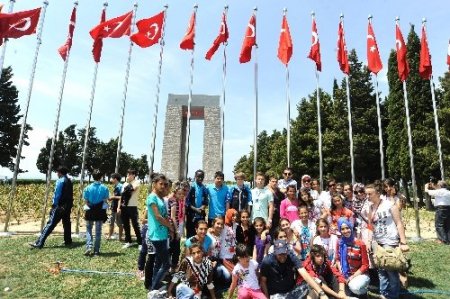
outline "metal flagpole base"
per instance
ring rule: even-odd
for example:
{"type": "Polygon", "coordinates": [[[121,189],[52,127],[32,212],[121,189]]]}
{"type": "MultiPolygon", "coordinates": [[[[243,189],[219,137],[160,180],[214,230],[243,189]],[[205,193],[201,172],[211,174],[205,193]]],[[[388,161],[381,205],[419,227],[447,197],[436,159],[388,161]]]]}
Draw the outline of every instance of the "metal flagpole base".
{"type": "Polygon", "coordinates": [[[10,237],[16,234],[16,232],[0,232],[0,238],[3,237],[10,237]]]}

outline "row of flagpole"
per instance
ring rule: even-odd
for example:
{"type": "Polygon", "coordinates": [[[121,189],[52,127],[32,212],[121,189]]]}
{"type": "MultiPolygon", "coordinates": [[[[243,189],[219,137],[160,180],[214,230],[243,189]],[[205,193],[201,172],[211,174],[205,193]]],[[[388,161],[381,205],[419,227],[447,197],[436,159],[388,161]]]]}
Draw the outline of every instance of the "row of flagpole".
{"type": "MultiPolygon", "coordinates": [[[[27,102],[21,130],[8,208],[7,219],[4,230],[7,231],[13,200],[15,196],[18,172],[26,127],[26,120],[28,113],[37,61],[41,40],[46,9],[49,3],[45,0],[40,19],[37,38],[37,43],[28,90],[27,102]]],[[[255,48],[254,70],[255,96],[254,177],[256,177],[257,159],[258,113],[258,63],[256,55],[257,44],[256,39],[256,7],[247,28],[245,39],[250,38],[250,52],[246,58],[240,58],[241,63],[248,62],[251,58],[251,49],[255,48]]],[[[313,34],[311,52],[309,57],[316,62],[317,100],[320,178],[321,186],[323,178],[321,147],[322,149],[321,138],[320,100],[319,85],[320,57],[320,47],[315,20],[315,16],[313,12],[313,34]],[[317,49],[318,57],[311,54],[315,45],[317,49]]],[[[43,219],[41,225],[43,227],[49,192],[52,166],[58,127],[66,73],[68,65],[70,50],[70,45],[64,60],[65,60],[58,101],[57,111],[48,168],[45,201],[43,211],[43,219]]],[[[286,27],[290,45],[287,45],[288,57],[279,57],[286,67],[287,127],[288,134],[287,143],[287,163],[290,167],[290,107],[288,62],[292,53],[292,43],[286,18],[286,8],[283,12],[283,25],[280,37],[280,42],[286,32],[286,27]]],[[[197,6],[196,4],[187,34],[192,30],[192,45],[185,49],[191,49],[191,69],[187,118],[187,135],[185,149],[185,179],[188,175],[188,167],[190,119],[194,65],[194,46],[193,39],[195,35],[194,29],[197,6]]],[[[130,40],[122,104],[122,112],[116,159],[116,172],[118,171],[123,131],[125,112],[125,108],[133,42],[130,40]]],[[[156,100],[150,160],[150,173],[154,172],[153,168],[159,95],[164,40],[162,35],[160,41],[161,47],[156,100]]],[[[80,188],[83,188],[87,147],[98,66],[98,61],[96,61],[91,96],[89,116],[86,128],[83,152],[83,159],[80,183],[80,188]]],[[[369,68],[374,74],[375,80],[380,146],[380,159],[382,178],[384,178],[384,160],[380,108],[379,107],[377,73],[381,68],[381,60],[378,68],[372,70],[369,61],[369,68]]],[[[347,96],[352,182],[355,182],[350,101],[349,70],[347,69],[346,73],[347,96]]],[[[409,112],[406,91],[406,79],[403,80],[404,87],[406,115],[408,126],[410,157],[414,199],[416,192],[412,143],[409,121],[409,112]]],[[[437,114],[432,78],[431,73],[429,79],[431,88],[437,140],[440,161],[441,177],[444,178],[444,172],[437,114]]],[[[226,70],[226,40],[220,42],[224,44],[223,57],[223,85],[222,94],[223,98],[221,122],[222,136],[224,140],[224,121],[226,70]]],[[[133,19],[130,26],[130,35],[133,30],[136,18],[137,3],[131,13],[133,19]]],[[[368,44],[370,39],[374,40],[376,52],[379,56],[374,35],[370,35],[371,25],[371,18],[369,15],[369,25],[368,44]]],[[[221,149],[221,166],[223,170],[223,139],[221,149]]],[[[107,4],[105,2],[101,23],[105,22],[104,14],[107,4]]],[[[12,12],[14,1],[12,0],[8,11],[12,12]]],[[[224,8],[224,19],[225,20],[228,7],[224,8]]],[[[424,20],[422,34],[426,33],[424,20]]],[[[165,18],[166,6],[164,12],[163,27],[165,24],[165,18]]],[[[78,225],[80,211],[78,209],[77,220],[78,225]]],[[[74,2],[74,12],[78,3],[74,2]]],[[[341,14],[342,29],[343,31],[343,18],[341,14]]],[[[4,54],[0,62],[4,62],[4,54]]]]}

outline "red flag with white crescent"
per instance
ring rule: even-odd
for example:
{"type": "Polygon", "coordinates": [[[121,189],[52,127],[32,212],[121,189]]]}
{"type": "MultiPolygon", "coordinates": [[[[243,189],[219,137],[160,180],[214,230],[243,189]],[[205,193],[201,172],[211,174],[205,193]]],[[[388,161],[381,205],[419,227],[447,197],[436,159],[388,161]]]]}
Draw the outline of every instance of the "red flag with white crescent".
{"type": "Polygon", "coordinates": [[[71,49],[73,36],[76,22],[76,7],[74,7],[72,11],[72,12],[69,25],[69,30],[68,34],[67,39],[64,45],[61,46],[58,50],[59,53],[64,61],[65,61],[70,50],[71,49]]]}
{"type": "Polygon", "coordinates": [[[316,63],[316,67],[318,71],[321,71],[321,62],[320,45],[317,28],[316,23],[314,18],[312,21],[312,42],[310,50],[308,57],[316,63]]]}
{"type": "Polygon", "coordinates": [[[105,38],[119,38],[125,35],[130,35],[132,18],[133,14],[133,11],[130,12],[112,19],[103,22],[98,25],[92,29],[91,28],[90,34],[93,39],[100,37],[105,38]]]}
{"type": "Polygon", "coordinates": [[[163,28],[165,17],[165,11],[163,11],[152,17],[145,19],[140,20],[136,23],[138,30],[138,32],[132,35],[131,40],[139,46],[143,48],[149,47],[159,42],[162,35],[163,28]]]}
{"type": "MultiPolygon", "coordinates": [[[[97,36],[94,41],[92,50],[93,56],[95,62],[98,63],[100,62],[102,49],[103,43],[103,37],[101,36],[97,36]]],[[[106,10],[105,7],[102,11],[101,17],[100,24],[105,22],[106,18],[106,10]]]]}
{"type": "Polygon", "coordinates": [[[40,16],[41,8],[36,8],[36,9],[7,14],[0,14],[0,43],[5,38],[19,38],[26,35],[30,35],[36,33],[36,30],[40,16]]]}
{"type": "Polygon", "coordinates": [[[407,78],[409,74],[410,68],[409,70],[409,65],[407,59],[407,50],[402,33],[398,24],[396,24],[396,40],[397,60],[398,70],[400,81],[405,81],[407,78]]]}
{"type": "Polygon", "coordinates": [[[381,70],[383,66],[381,60],[374,32],[370,20],[368,24],[367,43],[367,54],[368,68],[372,73],[376,74],[381,70]]]}
{"type": "Polygon", "coordinates": [[[240,63],[246,63],[250,61],[251,59],[251,54],[253,46],[256,46],[256,16],[253,14],[251,17],[249,22],[246,28],[244,39],[241,50],[239,59],[240,63]]]}
{"type": "Polygon", "coordinates": [[[423,24],[422,28],[421,43],[420,57],[419,64],[419,74],[422,78],[427,80],[431,79],[432,71],[431,56],[429,50],[426,33],[425,27],[423,24]]]}
{"type": "Polygon", "coordinates": [[[340,68],[342,72],[348,75],[350,73],[350,69],[349,67],[347,50],[346,46],[344,29],[342,20],[341,22],[340,20],[338,30],[337,52],[337,60],[339,64],[340,68]]]}
{"type": "Polygon", "coordinates": [[[205,56],[205,59],[210,60],[222,43],[226,43],[229,37],[229,33],[227,24],[227,20],[226,13],[223,13],[222,20],[219,33],[218,35],[214,41],[211,47],[207,52],[205,56]]]}
{"type": "Polygon", "coordinates": [[[277,56],[283,64],[287,65],[289,62],[292,56],[293,52],[293,44],[287,19],[286,15],[284,15],[282,20],[282,24],[280,34],[279,45],[278,50],[278,54],[277,56]]]}
{"type": "Polygon", "coordinates": [[[190,19],[185,35],[182,40],[180,44],[180,48],[184,50],[193,50],[195,45],[194,38],[195,40],[195,30],[196,16],[196,12],[194,11],[190,19]]]}

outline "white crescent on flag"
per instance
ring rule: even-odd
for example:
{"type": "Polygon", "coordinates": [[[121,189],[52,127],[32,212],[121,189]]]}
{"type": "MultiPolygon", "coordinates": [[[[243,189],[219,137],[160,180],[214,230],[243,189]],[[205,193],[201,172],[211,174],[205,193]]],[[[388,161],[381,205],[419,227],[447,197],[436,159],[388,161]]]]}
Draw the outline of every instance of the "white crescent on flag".
{"type": "Polygon", "coordinates": [[[318,36],[317,32],[314,32],[313,30],[312,34],[312,38],[313,36],[314,40],[312,44],[312,46],[315,46],[318,42],[318,36]]]}
{"type": "Polygon", "coordinates": [[[396,43],[397,50],[400,50],[402,48],[402,44],[400,40],[399,41],[397,38],[396,43]]]}
{"type": "Polygon", "coordinates": [[[154,24],[150,25],[150,29],[147,34],[147,38],[151,40],[153,40],[155,38],[159,31],[159,27],[157,23],[152,23],[154,24]],[[154,28],[153,31],[153,35],[150,34],[150,33],[152,29],[153,28],[154,28]]]}
{"type": "Polygon", "coordinates": [[[220,34],[223,35],[226,33],[226,27],[224,22],[222,22],[221,25],[221,30],[220,34]]]}
{"type": "Polygon", "coordinates": [[[254,25],[253,25],[249,23],[248,26],[252,32],[251,35],[245,36],[247,37],[251,37],[249,38],[255,37],[255,29],[254,25]]]}
{"type": "Polygon", "coordinates": [[[10,30],[14,28],[14,30],[23,31],[24,31],[28,30],[31,26],[31,18],[29,17],[22,19],[19,21],[11,25],[10,26],[10,30]],[[24,22],[25,22],[22,27],[17,27],[24,22]]]}
{"type": "Polygon", "coordinates": [[[371,39],[374,40],[374,37],[373,36],[369,34],[368,36],[367,34],[367,39],[371,39]]]}

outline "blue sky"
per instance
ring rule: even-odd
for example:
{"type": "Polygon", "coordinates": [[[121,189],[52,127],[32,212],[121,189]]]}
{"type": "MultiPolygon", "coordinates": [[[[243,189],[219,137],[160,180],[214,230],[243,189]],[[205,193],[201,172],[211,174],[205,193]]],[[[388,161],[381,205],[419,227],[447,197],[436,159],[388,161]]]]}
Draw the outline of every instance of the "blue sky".
{"type": "MultiPolygon", "coordinates": [[[[314,63],[307,58],[311,41],[311,11],[315,11],[321,47],[323,71],[320,75],[320,86],[330,93],[334,78],[343,79],[336,60],[336,45],[339,14],[344,13],[347,47],[356,49],[360,60],[366,62],[367,15],[374,15],[373,24],[384,67],[379,76],[380,92],[387,94],[386,66],[389,52],[395,45],[395,17],[400,16],[403,35],[407,35],[410,23],[415,24],[419,36],[422,17],[426,17],[428,38],[432,58],[435,80],[447,70],[446,58],[450,29],[448,22],[450,15],[446,1],[366,1],[350,0],[328,1],[296,0],[274,1],[266,0],[240,1],[140,0],[136,19],[149,17],[162,10],[165,3],[169,5],[166,27],[166,44],[163,61],[161,95],[155,156],[155,170],[160,169],[165,109],[169,93],[187,94],[189,90],[190,53],[179,49],[179,43],[184,34],[194,4],[198,3],[193,93],[221,95],[222,85],[222,59],[219,51],[210,62],[203,57],[218,33],[223,6],[229,4],[228,22],[230,37],[227,50],[228,62],[224,170],[226,179],[232,179],[232,169],[239,158],[250,151],[253,138],[254,101],[253,62],[239,65],[238,58],[246,26],[254,6],[258,7],[257,21],[259,74],[259,130],[281,129],[286,126],[285,68],[276,57],[283,7],[288,8],[288,19],[294,46],[293,56],[290,65],[291,118],[297,117],[296,106],[300,99],[313,92],[316,86],[314,63]]],[[[47,11],[28,120],[34,129],[30,134],[30,146],[24,148],[20,167],[29,171],[21,178],[45,178],[36,168],[36,159],[47,138],[52,136],[63,63],[56,50],[66,40],[69,18],[73,5],[73,1],[51,0],[47,11]]],[[[75,123],[80,128],[86,124],[94,64],[91,54],[92,40],[87,32],[98,23],[103,2],[98,0],[79,0],[77,20],[64,94],[59,129],[75,123]]],[[[123,149],[136,156],[149,153],[156,87],[159,46],[143,49],[135,46],[132,55],[123,140],[123,149]]],[[[129,41],[123,38],[105,40],[99,71],[91,125],[97,128],[98,136],[105,141],[118,136],[123,87],[129,41]]],[[[36,34],[8,42],[4,66],[13,65],[14,81],[19,90],[20,103],[24,109],[32,61],[36,44],[36,34]]],[[[201,167],[202,159],[203,121],[192,121],[191,129],[190,173],[201,167]]],[[[131,10],[134,2],[127,0],[110,0],[106,18],[112,18],[131,10]]],[[[16,0],[14,12],[42,6],[42,1],[30,0],[16,0]]],[[[0,169],[0,175],[11,177],[8,169],[0,169]]],[[[111,155],[115,155],[115,149],[111,149],[111,155]]],[[[9,3],[5,3],[5,12],[9,3]]]]}

